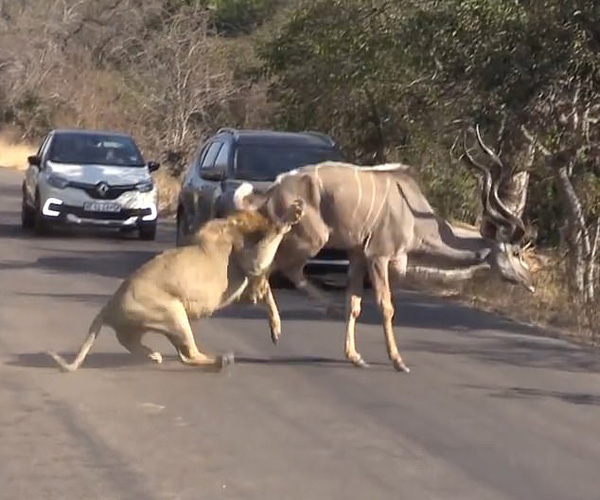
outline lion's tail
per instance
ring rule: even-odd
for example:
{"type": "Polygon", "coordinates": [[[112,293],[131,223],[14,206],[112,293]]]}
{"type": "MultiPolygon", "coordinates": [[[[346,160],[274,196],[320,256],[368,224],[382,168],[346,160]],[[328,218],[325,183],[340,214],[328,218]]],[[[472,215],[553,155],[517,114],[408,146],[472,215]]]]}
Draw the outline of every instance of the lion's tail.
{"type": "Polygon", "coordinates": [[[91,323],[87,336],[76,357],[71,364],[69,363],[63,358],[55,352],[48,350],[48,354],[56,361],[63,371],[68,372],[74,371],[81,365],[96,339],[103,325],[104,317],[104,308],[98,314],[91,323]]]}

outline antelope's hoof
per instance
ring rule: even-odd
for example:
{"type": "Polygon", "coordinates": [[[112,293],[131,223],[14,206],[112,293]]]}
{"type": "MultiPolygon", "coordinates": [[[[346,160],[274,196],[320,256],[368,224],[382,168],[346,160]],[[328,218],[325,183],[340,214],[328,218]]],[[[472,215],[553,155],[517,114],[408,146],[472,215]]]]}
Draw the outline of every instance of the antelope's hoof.
{"type": "Polygon", "coordinates": [[[234,354],[231,352],[225,354],[220,357],[220,368],[221,370],[225,368],[230,365],[234,365],[235,359],[234,354]]]}
{"type": "Polygon", "coordinates": [[[148,358],[158,364],[160,364],[163,362],[163,358],[161,353],[159,352],[153,352],[149,354],[148,358]]]}
{"type": "Polygon", "coordinates": [[[273,344],[276,345],[278,344],[280,337],[280,332],[273,332],[272,330],[271,335],[271,339],[273,344]]]}
{"type": "Polygon", "coordinates": [[[271,339],[273,344],[277,345],[281,335],[281,324],[280,320],[275,320],[271,322],[270,323],[270,327],[271,339]]]}
{"type": "Polygon", "coordinates": [[[353,357],[349,358],[353,365],[359,368],[369,368],[370,365],[364,360],[360,354],[355,357],[353,357]]]}
{"type": "Polygon", "coordinates": [[[393,361],[393,365],[396,370],[400,372],[410,373],[410,370],[406,364],[400,359],[394,359],[393,361]]]}

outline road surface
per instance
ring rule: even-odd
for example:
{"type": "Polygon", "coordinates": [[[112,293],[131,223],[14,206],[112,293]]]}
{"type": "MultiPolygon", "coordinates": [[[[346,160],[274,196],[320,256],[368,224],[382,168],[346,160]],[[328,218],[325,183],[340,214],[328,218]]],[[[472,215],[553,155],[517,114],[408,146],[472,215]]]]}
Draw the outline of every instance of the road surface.
{"type": "Polygon", "coordinates": [[[168,356],[163,366],[134,362],[106,328],[79,372],[63,375],[44,352],[51,348],[71,357],[80,344],[95,313],[123,277],[173,241],[172,226],[164,222],[154,244],[112,234],[68,234],[43,239],[22,233],[19,227],[19,173],[0,168],[0,499],[190,499],[322,500],[327,499],[600,500],[600,363],[597,357],[565,342],[535,336],[529,329],[491,315],[416,294],[401,294],[398,298],[397,331],[404,356],[412,371],[409,375],[396,373],[387,361],[377,313],[369,304],[359,326],[358,347],[373,367],[361,371],[343,360],[343,323],[321,319],[314,306],[289,289],[276,289],[284,326],[280,346],[271,346],[265,312],[259,307],[240,307],[194,325],[198,340],[209,352],[235,351],[238,362],[225,373],[210,374],[179,364],[170,345],[156,335],[148,341],[168,356]]]}

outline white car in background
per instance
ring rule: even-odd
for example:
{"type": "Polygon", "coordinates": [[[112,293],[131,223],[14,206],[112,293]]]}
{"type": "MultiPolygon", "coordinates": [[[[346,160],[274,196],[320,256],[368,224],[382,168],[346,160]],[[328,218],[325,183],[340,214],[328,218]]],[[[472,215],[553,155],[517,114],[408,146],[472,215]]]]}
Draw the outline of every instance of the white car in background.
{"type": "Polygon", "coordinates": [[[124,231],[139,231],[139,238],[146,240],[156,239],[158,193],[150,173],[160,168],[157,162],[145,162],[133,138],[125,133],[95,131],[79,129],[57,129],[51,131],[44,139],[36,155],[28,156],[28,166],[22,188],[22,227],[26,229],[33,228],[37,234],[44,234],[54,225],[89,226],[115,228],[124,231]]]}

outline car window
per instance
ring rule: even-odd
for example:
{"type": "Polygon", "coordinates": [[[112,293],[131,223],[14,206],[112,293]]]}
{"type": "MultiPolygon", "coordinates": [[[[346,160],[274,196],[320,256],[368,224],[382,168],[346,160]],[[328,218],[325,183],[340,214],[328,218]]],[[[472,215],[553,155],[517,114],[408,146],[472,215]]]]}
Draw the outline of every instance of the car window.
{"type": "Polygon", "coordinates": [[[196,151],[193,158],[192,165],[193,168],[189,169],[191,170],[195,170],[199,169],[203,158],[204,157],[207,150],[208,150],[208,146],[201,144],[196,151]]]}
{"type": "Polygon", "coordinates": [[[48,159],[54,162],[72,164],[96,164],[120,166],[144,166],[144,161],[133,139],[128,136],[114,135],[98,133],[62,132],[54,135],[48,154],[48,159]]]}
{"type": "Polygon", "coordinates": [[[228,167],[229,152],[230,150],[229,145],[224,143],[217,156],[214,164],[214,168],[219,169],[226,171],[228,167]]]}
{"type": "Polygon", "coordinates": [[[197,173],[200,168],[201,162],[208,148],[209,147],[202,144],[200,144],[197,149],[193,156],[188,169],[187,168],[186,177],[187,179],[191,178],[197,173]]]}
{"type": "Polygon", "coordinates": [[[202,161],[201,165],[201,169],[212,168],[214,164],[216,158],[223,143],[219,142],[215,142],[210,145],[202,161]]]}
{"type": "Polygon", "coordinates": [[[37,152],[37,156],[42,157],[46,150],[48,146],[49,142],[51,138],[51,134],[48,134],[44,139],[40,146],[40,147],[37,152]]]}
{"type": "Polygon", "coordinates": [[[293,145],[288,146],[258,145],[240,145],[236,150],[235,164],[236,178],[241,180],[272,181],[280,174],[306,165],[314,164],[329,160],[336,161],[342,161],[343,157],[337,149],[331,148],[311,148],[293,145]]]}

